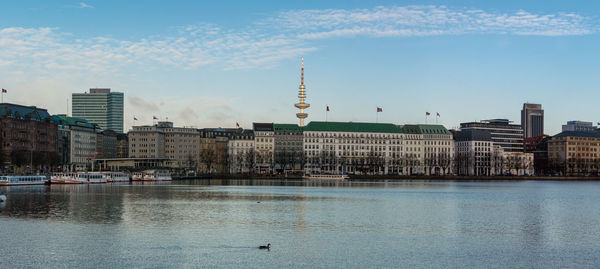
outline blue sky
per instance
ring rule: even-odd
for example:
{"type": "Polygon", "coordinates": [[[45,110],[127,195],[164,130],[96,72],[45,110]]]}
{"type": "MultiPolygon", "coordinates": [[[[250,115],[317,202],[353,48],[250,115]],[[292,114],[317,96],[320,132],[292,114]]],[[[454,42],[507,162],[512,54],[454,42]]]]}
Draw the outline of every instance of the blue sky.
{"type": "Polygon", "coordinates": [[[542,103],[546,114],[546,133],[555,134],[567,120],[598,121],[600,40],[598,34],[600,1],[391,1],[89,1],[4,1],[0,5],[0,87],[8,89],[5,101],[46,107],[52,113],[65,113],[70,93],[84,91],[92,87],[107,87],[126,93],[126,128],[132,124],[134,114],[140,121],[136,124],[151,123],[153,115],[174,121],[176,125],[204,127],[234,127],[236,122],[249,129],[253,121],[296,123],[295,118],[301,55],[305,60],[309,120],[325,120],[325,105],[330,105],[329,121],[375,121],[377,106],[384,108],[378,121],[400,124],[425,122],[425,111],[441,113],[439,122],[452,129],[461,122],[495,118],[507,118],[519,123],[522,102],[542,103]]]}

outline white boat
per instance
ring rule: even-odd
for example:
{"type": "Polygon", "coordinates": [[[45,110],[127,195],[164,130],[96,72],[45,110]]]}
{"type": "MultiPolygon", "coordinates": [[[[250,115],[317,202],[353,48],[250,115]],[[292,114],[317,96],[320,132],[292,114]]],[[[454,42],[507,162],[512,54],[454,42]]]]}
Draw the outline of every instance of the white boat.
{"type": "Polygon", "coordinates": [[[173,179],[172,178],[169,171],[165,170],[145,170],[143,174],[143,181],[170,181],[173,179]]]}
{"type": "Polygon", "coordinates": [[[304,181],[305,180],[345,180],[350,178],[346,175],[338,174],[317,174],[315,175],[307,174],[303,176],[304,181]]]}
{"type": "Polygon", "coordinates": [[[8,186],[29,185],[43,185],[47,183],[47,179],[46,176],[23,176],[20,175],[16,176],[0,176],[0,186],[8,186]]]}
{"type": "Polygon", "coordinates": [[[99,172],[74,172],[70,173],[60,173],[54,174],[51,178],[51,184],[94,184],[107,183],[107,177],[103,174],[99,172]]]}
{"type": "Polygon", "coordinates": [[[144,177],[144,173],[138,172],[132,174],[132,181],[143,181],[144,177]]]}
{"type": "Polygon", "coordinates": [[[103,174],[106,176],[107,182],[129,182],[129,175],[123,172],[102,172],[102,174],[103,174]]]}

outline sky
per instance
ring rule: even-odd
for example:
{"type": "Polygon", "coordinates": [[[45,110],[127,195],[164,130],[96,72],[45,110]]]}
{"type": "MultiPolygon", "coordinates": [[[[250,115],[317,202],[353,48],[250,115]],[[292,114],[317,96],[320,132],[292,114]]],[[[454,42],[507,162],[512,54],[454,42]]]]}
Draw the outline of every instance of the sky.
{"type": "Polygon", "coordinates": [[[295,104],[300,80],[300,60],[304,57],[309,120],[384,122],[399,124],[432,123],[436,122],[455,129],[462,123],[502,117],[520,123],[520,111],[524,102],[541,103],[545,111],[545,132],[554,136],[569,119],[599,122],[600,78],[600,1],[239,1],[119,1],[105,0],[65,1],[0,1],[0,87],[8,89],[3,101],[46,108],[53,114],[66,114],[72,92],[86,92],[89,88],[104,87],[125,93],[125,130],[132,125],[151,124],[153,116],[174,122],[175,126],[216,127],[235,127],[236,123],[250,129],[252,122],[297,123],[295,104]],[[433,115],[428,119],[424,116],[427,111],[433,115]]]}

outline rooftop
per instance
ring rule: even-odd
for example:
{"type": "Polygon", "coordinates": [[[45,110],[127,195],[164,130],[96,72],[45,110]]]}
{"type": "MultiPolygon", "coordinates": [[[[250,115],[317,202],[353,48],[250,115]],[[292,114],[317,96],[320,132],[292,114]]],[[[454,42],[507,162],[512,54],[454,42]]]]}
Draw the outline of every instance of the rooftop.
{"type": "Polygon", "coordinates": [[[343,132],[360,132],[383,133],[401,133],[402,131],[398,126],[390,123],[374,123],[352,122],[332,122],[312,121],[302,129],[305,131],[320,131],[343,132]]]}
{"type": "Polygon", "coordinates": [[[89,128],[95,128],[95,125],[82,118],[72,117],[67,116],[63,114],[61,115],[56,115],[52,116],[59,125],[77,126],[89,128]]]}
{"type": "Polygon", "coordinates": [[[600,133],[594,132],[573,131],[564,131],[552,137],[585,137],[596,138],[600,138],[600,133]]]}
{"type": "Polygon", "coordinates": [[[41,121],[51,117],[47,110],[33,106],[25,106],[16,104],[8,103],[0,103],[0,118],[4,118],[6,117],[10,118],[25,119],[29,119],[37,121],[41,121]]]}
{"type": "Polygon", "coordinates": [[[446,129],[443,125],[425,124],[418,124],[414,125],[410,124],[409,125],[405,125],[401,128],[403,133],[412,134],[446,134],[450,135],[452,133],[446,129]]]}

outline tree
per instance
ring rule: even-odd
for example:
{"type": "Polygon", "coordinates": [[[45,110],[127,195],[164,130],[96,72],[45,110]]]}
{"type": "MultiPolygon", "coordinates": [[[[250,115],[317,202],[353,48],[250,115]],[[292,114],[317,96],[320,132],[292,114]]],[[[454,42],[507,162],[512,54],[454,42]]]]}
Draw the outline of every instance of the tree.
{"type": "Polygon", "coordinates": [[[254,149],[250,148],[246,153],[244,157],[244,162],[248,169],[250,174],[254,173],[254,169],[256,162],[256,155],[254,149]]]}
{"type": "Polygon", "coordinates": [[[202,163],[205,165],[205,170],[206,170],[210,173],[212,173],[212,166],[215,160],[215,155],[214,150],[210,149],[203,149],[200,155],[202,163]]]}

